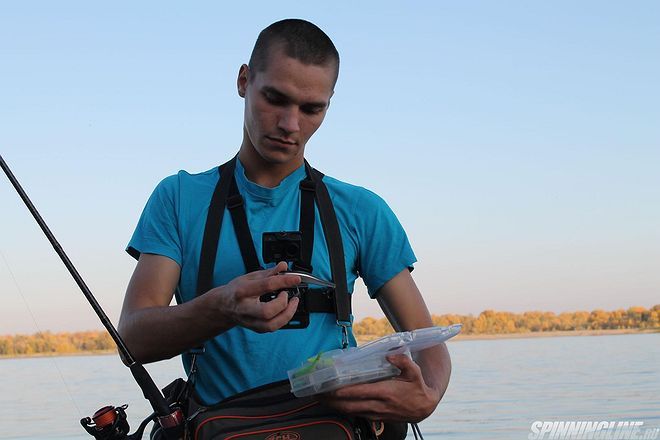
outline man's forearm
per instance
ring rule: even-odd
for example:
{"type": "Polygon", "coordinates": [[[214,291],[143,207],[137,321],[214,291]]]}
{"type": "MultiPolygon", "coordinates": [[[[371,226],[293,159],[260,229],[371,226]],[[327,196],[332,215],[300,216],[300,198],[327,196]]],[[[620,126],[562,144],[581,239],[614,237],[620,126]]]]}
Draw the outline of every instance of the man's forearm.
{"type": "Polygon", "coordinates": [[[417,353],[414,357],[415,362],[420,366],[425,383],[439,392],[439,397],[441,400],[448,386],[451,373],[451,360],[446,346],[444,343],[424,350],[417,353]]]}
{"type": "Polygon", "coordinates": [[[148,363],[170,358],[179,355],[187,350],[201,345],[207,340],[235,326],[227,317],[217,313],[207,302],[212,300],[211,296],[203,295],[191,301],[175,306],[153,307],[136,310],[122,316],[119,325],[119,330],[133,356],[141,363],[148,363]]]}
{"type": "Polygon", "coordinates": [[[173,357],[195,347],[199,347],[206,341],[236,326],[240,326],[260,333],[276,331],[292,319],[299,302],[297,297],[289,301],[285,291],[300,284],[300,276],[279,276],[278,274],[286,269],[286,263],[280,263],[273,268],[252,272],[234,279],[227,284],[212,289],[204,294],[177,306],[166,306],[171,300],[179,274],[178,267],[164,257],[152,256],[140,261],[128,288],[120,321],[119,329],[133,355],[141,362],[152,362],[173,357]],[[280,292],[276,298],[263,303],[259,298],[267,292],[280,292]]]}

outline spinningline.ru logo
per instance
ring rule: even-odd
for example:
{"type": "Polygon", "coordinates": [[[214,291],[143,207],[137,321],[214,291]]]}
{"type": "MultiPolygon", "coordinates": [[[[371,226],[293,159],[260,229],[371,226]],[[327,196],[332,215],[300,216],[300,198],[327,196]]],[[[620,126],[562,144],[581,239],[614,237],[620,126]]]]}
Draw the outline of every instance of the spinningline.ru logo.
{"type": "Polygon", "coordinates": [[[660,432],[660,428],[643,428],[644,421],[534,421],[531,426],[528,440],[579,440],[583,439],[596,440],[649,440],[658,439],[660,432]]]}

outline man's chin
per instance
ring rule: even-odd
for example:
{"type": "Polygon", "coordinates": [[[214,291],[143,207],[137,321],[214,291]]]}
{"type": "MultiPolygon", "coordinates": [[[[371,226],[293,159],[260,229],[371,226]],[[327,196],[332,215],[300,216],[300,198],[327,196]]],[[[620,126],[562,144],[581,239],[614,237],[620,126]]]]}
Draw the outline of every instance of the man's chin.
{"type": "Polygon", "coordinates": [[[297,152],[290,151],[289,149],[265,149],[260,151],[259,150],[259,154],[264,161],[270,164],[277,165],[282,165],[287,164],[293,162],[300,162],[302,155],[298,155],[297,152]]]}

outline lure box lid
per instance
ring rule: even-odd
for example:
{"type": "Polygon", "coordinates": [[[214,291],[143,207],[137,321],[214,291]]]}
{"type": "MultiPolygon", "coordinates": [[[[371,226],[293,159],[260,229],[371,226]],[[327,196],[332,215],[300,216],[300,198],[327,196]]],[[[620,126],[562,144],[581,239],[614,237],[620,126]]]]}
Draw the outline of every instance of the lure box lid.
{"type": "Polygon", "coordinates": [[[387,361],[386,355],[404,353],[410,356],[414,352],[428,348],[443,342],[459,333],[461,328],[461,323],[446,327],[430,327],[407,332],[395,333],[375,340],[361,346],[334,350],[320,354],[309,359],[301,366],[287,372],[293,393],[298,397],[307,396],[334,390],[349,385],[378,381],[398,375],[401,371],[387,361]]]}

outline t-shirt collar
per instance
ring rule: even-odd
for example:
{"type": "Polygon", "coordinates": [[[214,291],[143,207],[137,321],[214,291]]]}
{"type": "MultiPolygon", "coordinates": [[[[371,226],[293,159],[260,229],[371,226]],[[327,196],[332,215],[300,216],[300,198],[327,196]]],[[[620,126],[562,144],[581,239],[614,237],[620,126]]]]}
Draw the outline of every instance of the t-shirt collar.
{"type": "Polygon", "coordinates": [[[300,181],[306,177],[305,168],[303,164],[282,180],[278,186],[271,188],[262,186],[249,180],[245,174],[245,170],[239,158],[237,158],[235,170],[235,176],[238,188],[241,193],[248,193],[256,198],[267,200],[277,200],[281,198],[294,187],[298,187],[300,181]]]}

